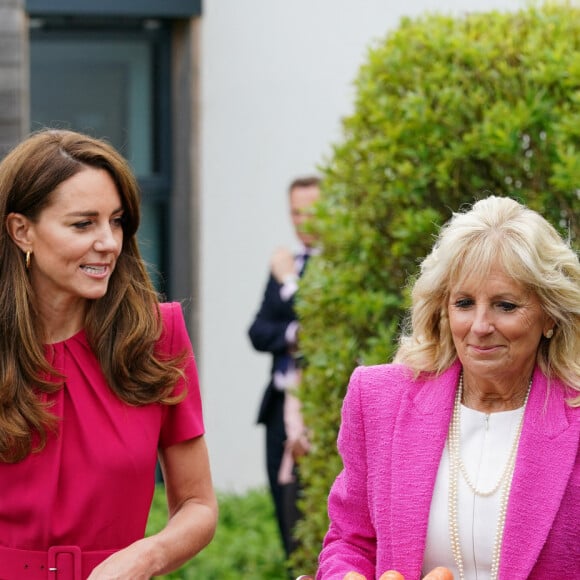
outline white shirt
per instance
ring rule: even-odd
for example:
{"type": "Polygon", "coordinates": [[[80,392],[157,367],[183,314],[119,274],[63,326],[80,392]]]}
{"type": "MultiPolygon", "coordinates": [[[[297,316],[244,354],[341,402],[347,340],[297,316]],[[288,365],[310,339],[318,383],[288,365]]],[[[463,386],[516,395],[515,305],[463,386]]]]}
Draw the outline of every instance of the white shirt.
{"type": "MultiPolygon", "coordinates": [[[[468,472],[477,489],[488,490],[493,488],[504,470],[524,408],[488,414],[462,406],[461,411],[461,456],[468,472]]],[[[500,505],[501,488],[488,498],[473,494],[460,473],[457,488],[459,536],[464,570],[465,580],[489,580],[491,571],[491,565],[500,505]]],[[[447,444],[444,449],[438,471],[430,510],[423,567],[423,574],[438,566],[445,566],[450,569],[455,579],[459,578],[451,549],[448,518],[449,508],[448,496],[449,490],[449,455],[447,444]]]]}

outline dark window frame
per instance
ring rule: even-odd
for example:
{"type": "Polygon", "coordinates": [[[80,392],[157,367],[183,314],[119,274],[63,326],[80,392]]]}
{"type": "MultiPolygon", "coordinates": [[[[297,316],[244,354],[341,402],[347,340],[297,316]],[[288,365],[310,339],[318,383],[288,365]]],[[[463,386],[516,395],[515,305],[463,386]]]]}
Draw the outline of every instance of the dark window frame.
{"type": "Polygon", "coordinates": [[[202,0],[73,0],[25,0],[26,11],[31,15],[69,15],[73,14],[79,16],[116,16],[174,18],[187,18],[200,16],[202,12],[202,0]]]}

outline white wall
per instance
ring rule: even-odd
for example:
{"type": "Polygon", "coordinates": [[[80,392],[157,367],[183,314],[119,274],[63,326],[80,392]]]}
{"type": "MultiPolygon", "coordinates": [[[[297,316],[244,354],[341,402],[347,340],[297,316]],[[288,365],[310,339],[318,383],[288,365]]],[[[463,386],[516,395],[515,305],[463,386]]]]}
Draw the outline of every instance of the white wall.
{"type": "Polygon", "coordinates": [[[352,83],[371,43],[396,27],[402,15],[416,15],[425,11],[452,12],[516,8],[525,4],[516,0],[409,0],[400,3],[383,0],[206,0],[203,4],[201,56],[202,76],[201,190],[202,194],[201,350],[198,354],[208,439],[216,488],[234,492],[265,484],[263,427],[254,425],[258,404],[268,378],[269,355],[253,352],[246,332],[258,307],[266,278],[269,257],[275,246],[294,243],[287,214],[286,186],[294,176],[311,173],[331,154],[331,144],[341,140],[340,119],[352,112],[352,83]]]}

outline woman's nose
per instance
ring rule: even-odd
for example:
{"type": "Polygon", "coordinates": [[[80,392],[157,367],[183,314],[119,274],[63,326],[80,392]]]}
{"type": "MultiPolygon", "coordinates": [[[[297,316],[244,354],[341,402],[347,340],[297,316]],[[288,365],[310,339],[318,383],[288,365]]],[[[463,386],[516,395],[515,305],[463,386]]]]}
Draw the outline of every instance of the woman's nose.
{"type": "Polygon", "coordinates": [[[118,244],[118,240],[110,226],[106,226],[100,229],[98,237],[95,241],[95,249],[102,252],[105,251],[113,251],[117,248],[118,244]]]}
{"type": "Polygon", "coordinates": [[[476,333],[481,334],[487,334],[494,331],[493,317],[487,308],[483,307],[476,309],[475,316],[472,326],[472,330],[476,333]]]}

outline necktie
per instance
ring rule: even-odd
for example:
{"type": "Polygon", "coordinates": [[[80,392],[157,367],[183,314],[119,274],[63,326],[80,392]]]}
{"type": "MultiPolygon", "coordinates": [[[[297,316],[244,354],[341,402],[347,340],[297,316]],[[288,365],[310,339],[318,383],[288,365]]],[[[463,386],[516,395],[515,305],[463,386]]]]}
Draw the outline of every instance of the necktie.
{"type": "Polygon", "coordinates": [[[308,253],[304,253],[299,256],[299,265],[300,263],[299,270],[299,277],[302,277],[303,274],[307,265],[308,259],[309,261],[310,256],[308,253]]]}

